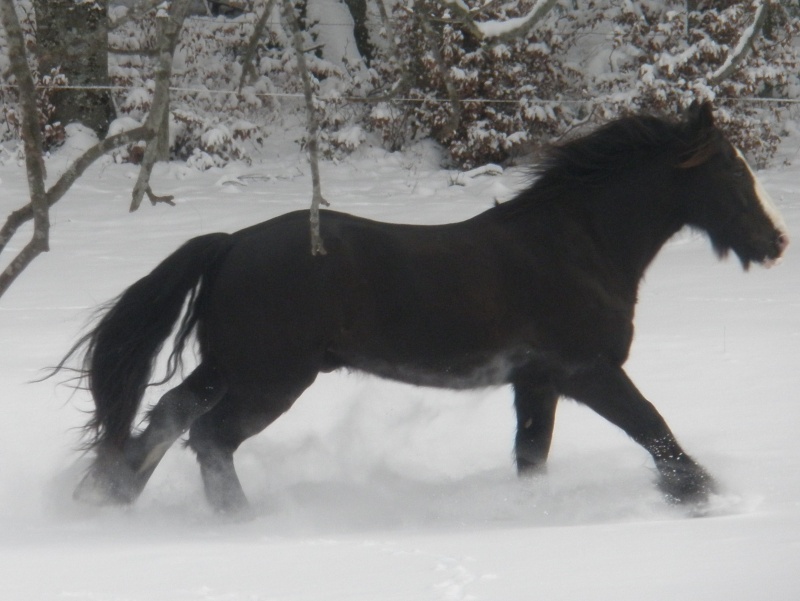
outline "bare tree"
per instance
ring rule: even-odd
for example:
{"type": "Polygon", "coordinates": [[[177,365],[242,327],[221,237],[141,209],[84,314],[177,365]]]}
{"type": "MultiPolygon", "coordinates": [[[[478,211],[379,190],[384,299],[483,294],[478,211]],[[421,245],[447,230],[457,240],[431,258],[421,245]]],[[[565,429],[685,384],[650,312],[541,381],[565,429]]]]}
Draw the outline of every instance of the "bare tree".
{"type": "Polygon", "coordinates": [[[314,97],[311,79],[306,62],[301,29],[295,13],[291,0],[283,0],[283,14],[290,32],[298,66],[299,75],[302,79],[307,116],[308,151],[312,176],[312,198],[310,214],[311,253],[314,255],[326,253],[320,233],[319,211],[322,204],[328,207],[329,203],[322,197],[319,171],[318,134],[319,124],[317,115],[314,105],[314,97]]]}
{"type": "Polygon", "coordinates": [[[247,78],[256,79],[257,75],[254,67],[253,62],[259,41],[263,36],[275,2],[275,0],[266,0],[263,10],[257,21],[242,58],[242,63],[243,67],[238,89],[241,92],[247,78]]]}
{"type": "MultiPolygon", "coordinates": [[[[49,209],[45,192],[45,168],[42,156],[42,136],[39,124],[34,83],[26,58],[24,40],[18,17],[12,0],[0,0],[0,15],[8,40],[11,69],[17,81],[22,111],[22,136],[24,144],[29,190],[31,198],[30,207],[31,216],[34,220],[34,231],[31,239],[0,275],[0,297],[23,270],[40,254],[49,250],[49,209]]],[[[5,245],[10,235],[4,228],[0,235],[0,251],[5,245]]]]}
{"type": "MultiPolygon", "coordinates": [[[[140,140],[149,142],[154,139],[168,107],[169,91],[169,76],[171,69],[172,56],[189,0],[172,0],[168,17],[169,21],[164,30],[170,38],[161,42],[153,108],[144,125],[103,139],[73,162],[50,188],[46,188],[41,134],[34,82],[28,63],[22,29],[12,0],[0,0],[0,19],[8,40],[11,69],[19,91],[19,104],[22,117],[21,137],[24,145],[26,168],[31,202],[9,214],[0,232],[0,254],[22,224],[34,220],[34,232],[30,241],[0,274],[0,297],[4,293],[28,265],[40,254],[49,250],[49,208],[59,201],[91,164],[110,150],[140,140]]],[[[152,202],[170,202],[171,198],[154,196],[149,187],[149,179],[152,166],[152,161],[146,169],[144,164],[134,194],[148,194],[152,202]]]]}
{"type": "MultiPolygon", "coordinates": [[[[145,122],[145,127],[154,132],[159,132],[166,137],[168,125],[169,97],[169,85],[172,69],[173,56],[189,6],[189,0],[172,0],[168,14],[159,14],[159,36],[158,59],[155,77],[155,89],[150,111],[145,122]]],[[[163,202],[171,203],[172,197],[160,197],[153,194],[149,183],[153,166],[159,158],[164,159],[164,145],[153,140],[147,144],[138,178],[133,190],[130,211],[132,212],[138,209],[146,192],[152,203],[163,202]]]]}
{"type": "MultiPolygon", "coordinates": [[[[344,0],[353,20],[353,31],[354,37],[359,53],[366,64],[370,65],[375,56],[375,50],[370,40],[369,31],[367,25],[367,0],[344,0]]],[[[381,0],[377,2],[382,5],[381,0]]]]}

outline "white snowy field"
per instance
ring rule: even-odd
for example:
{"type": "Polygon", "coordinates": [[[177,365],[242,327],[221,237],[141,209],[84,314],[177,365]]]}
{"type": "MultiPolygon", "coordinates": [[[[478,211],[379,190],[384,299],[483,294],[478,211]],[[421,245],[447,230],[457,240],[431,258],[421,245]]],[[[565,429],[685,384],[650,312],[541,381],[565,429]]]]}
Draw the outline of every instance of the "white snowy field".
{"type": "MultiPolygon", "coordinates": [[[[78,335],[96,305],[118,294],[189,237],[212,231],[231,231],[309,204],[310,172],[301,154],[288,147],[254,164],[201,173],[176,165],[157,167],[152,181],[157,194],[175,194],[179,206],[144,206],[134,215],[126,212],[137,168],[104,162],[94,166],[53,210],[52,251],[36,260],[0,302],[0,599],[11,601],[289,601],[488,600],[800,600],[800,257],[794,244],[781,267],[743,272],[734,257],[719,264],[704,236],[685,231],[668,243],[648,273],[641,290],[635,342],[627,370],[639,387],[658,407],[683,444],[725,486],[710,516],[696,519],[662,501],[647,454],[607,422],[569,400],[560,403],[549,474],[531,481],[517,481],[512,463],[513,417],[509,388],[457,393],[410,387],[355,374],[323,375],[286,416],[242,446],[236,457],[239,474],[257,515],[251,522],[232,522],[214,514],[206,505],[193,455],[177,444],[167,455],[140,500],[132,508],[88,508],[72,502],[71,491],[87,462],[76,449],[91,399],[52,380],[29,383],[58,361],[78,335]]],[[[422,148],[403,155],[368,149],[340,163],[322,165],[323,191],[335,209],[389,221],[427,223],[454,221],[475,214],[525,184],[521,170],[456,184],[422,148]]],[[[800,167],[778,167],[761,174],[794,233],[800,231],[800,167]]],[[[19,165],[0,165],[0,211],[4,216],[27,199],[26,179],[19,165]]],[[[65,150],[48,163],[52,182],[71,154],[65,150]]],[[[146,401],[155,401],[166,387],[150,389],[146,401]]],[[[19,249],[29,233],[12,242],[19,249]]]]}

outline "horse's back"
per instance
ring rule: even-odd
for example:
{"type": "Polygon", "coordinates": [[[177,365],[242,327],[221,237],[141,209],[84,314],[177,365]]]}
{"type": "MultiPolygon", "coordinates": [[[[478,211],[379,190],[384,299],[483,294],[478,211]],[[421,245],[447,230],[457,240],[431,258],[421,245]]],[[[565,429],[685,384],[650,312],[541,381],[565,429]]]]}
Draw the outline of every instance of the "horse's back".
{"type": "Polygon", "coordinates": [[[313,256],[310,252],[308,212],[298,210],[233,234],[233,246],[216,274],[203,319],[203,353],[218,357],[219,362],[255,370],[297,361],[314,362],[322,371],[349,364],[351,356],[373,356],[388,362],[427,355],[454,353],[461,348],[490,352],[499,345],[485,333],[501,329],[502,306],[502,287],[493,250],[468,222],[439,226],[419,226],[382,223],[330,211],[322,212],[321,228],[326,254],[313,256]]]}
{"type": "Polygon", "coordinates": [[[524,240],[515,237],[505,223],[493,219],[491,213],[458,223],[435,226],[420,226],[377,222],[332,211],[321,212],[321,231],[327,254],[311,255],[308,211],[297,211],[234,233],[232,247],[216,275],[204,319],[203,353],[237,371],[237,378],[256,380],[294,371],[301,365],[312,371],[326,371],[346,366],[405,381],[455,387],[472,387],[476,382],[501,383],[511,371],[534,355],[579,358],[603,354],[624,360],[631,337],[632,305],[598,286],[578,264],[565,264],[561,257],[573,255],[553,248],[553,235],[543,235],[537,246],[534,233],[524,240]]]}

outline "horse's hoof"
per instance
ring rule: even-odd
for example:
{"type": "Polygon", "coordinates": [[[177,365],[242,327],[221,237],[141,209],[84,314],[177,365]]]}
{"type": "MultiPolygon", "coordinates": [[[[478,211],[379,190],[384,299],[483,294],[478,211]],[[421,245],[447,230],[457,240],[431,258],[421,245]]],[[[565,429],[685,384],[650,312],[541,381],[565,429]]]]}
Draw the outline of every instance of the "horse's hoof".
{"type": "Polygon", "coordinates": [[[710,496],[717,491],[717,486],[713,478],[702,468],[696,464],[688,464],[681,462],[675,461],[668,464],[659,466],[660,478],[658,484],[666,499],[670,504],[681,505],[702,505],[708,502],[710,496]]]}
{"type": "Polygon", "coordinates": [[[236,504],[238,505],[222,508],[215,508],[216,514],[221,518],[223,522],[236,523],[247,523],[255,520],[257,516],[256,512],[249,503],[245,500],[244,504],[236,504]]]}
{"type": "Polygon", "coordinates": [[[547,465],[543,463],[530,463],[517,460],[517,474],[520,479],[529,480],[540,478],[547,475],[547,465]]]}
{"type": "Polygon", "coordinates": [[[98,457],[78,485],[73,494],[73,499],[87,504],[100,506],[113,505],[124,505],[132,503],[138,496],[141,491],[141,487],[137,486],[137,478],[135,473],[123,460],[98,457]]]}
{"type": "Polygon", "coordinates": [[[131,500],[128,495],[124,494],[120,488],[97,474],[93,470],[86,474],[74,491],[73,496],[75,500],[86,504],[99,506],[129,504],[131,500]]]}
{"type": "Polygon", "coordinates": [[[240,487],[233,486],[227,490],[210,490],[207,486],[206,491],[207,500],[216,513],[238,520],[246,521],[255,516],[249,502],[240,487]]]}

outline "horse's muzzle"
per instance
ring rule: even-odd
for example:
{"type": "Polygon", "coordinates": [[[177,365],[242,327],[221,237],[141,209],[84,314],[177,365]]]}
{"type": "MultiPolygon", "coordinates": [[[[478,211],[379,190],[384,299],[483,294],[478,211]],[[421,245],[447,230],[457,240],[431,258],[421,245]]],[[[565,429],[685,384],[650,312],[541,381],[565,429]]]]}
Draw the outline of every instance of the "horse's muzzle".
{"type": "Polygon", "coordinates": [[[779,265],[782,262],[784,253],[790,244],[790,240],[788,234],[784,232],[779,232],[775,240],[776,253],[774,257],[768,257],[763,263],[764,266],[768,268],[779,265]]]}
{"type": "Polygon", "coordinates": [[[788,234],[782,232],[778,235],[777,242],[779,250],[779,256],[782,256],[784,251],[788,248],[790,241],[788,234]]]}

